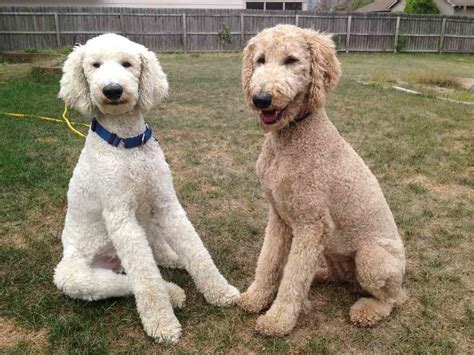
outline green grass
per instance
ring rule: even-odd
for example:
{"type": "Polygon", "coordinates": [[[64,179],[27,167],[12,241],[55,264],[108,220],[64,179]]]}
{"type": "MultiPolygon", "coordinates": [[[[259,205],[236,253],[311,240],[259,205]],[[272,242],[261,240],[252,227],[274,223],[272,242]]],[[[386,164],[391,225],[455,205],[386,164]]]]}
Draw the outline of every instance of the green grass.
{"type": "Polygon", "coordinates": [[[471,69],[468,69],[468,64],[472,65],[473,59],[469,56],[457,56],[443,55],[453,67],[439,65],[441,61],[433,61],[431,56],[420,54],[417,59],[406,63],[407,67],[401,68],[391,61],[395,58],[403,58],[404,55],[411,56],[408,54],[398,54],[400,55],[387,57],[387,66],[381,67],[375,66],[371,70],[357,76],[361,80],[383,85],[391,85],[395,84],[406,88],[413,89],[428,96],[437,97],[443,97],[456,100],[470,102],[474,103],[474,93],[470,92],[471,87],[474,86],[474,79],[471,69]],[[391,62],[394,67],[389,67],[391,62]]]}
{"type": "MultiPolygon", "coordinates": [[[[60,238],[66,207],[67,184],[84,142],[61,125],[38,120],[0,117],[0,297],[0,349],[9,353],[46,352],[81,353],[129,352],[204,353],[270,353],[295,352],[328,354],[337,352],[462,353],[472,351],[474,308],[472,297],[473,243],[473,107],[359,84],[357,80],[385,70],[400,76],[427,70],[442,70],[452,76],[465,77],[474,65],[473,56],[441,55],[340,55],[344,75],[336,91],[328,100],[327,113],[343,135],[361,155],[379,179],[393,212],[406,245],[408,263],[405,284],[411,296],[407,304],[374,329],[359,329],[350,324],[347,313],[356,298],[341,286],[314,287],[309,294],[314,310],[301,316],[294,332],[286,338],[263,337],[254,332],[256,316],[246,314],[236,308],[222,309],[207,304],[185,272],[163,270],[164,277],[184,287],[188,298],[186,308],[176,312],[183,327],[183,335],[178,345],[172,347],[156,344],[144,334],[132,298],[114,299],[91,303],[72,300],[61,294],[52,283],[53,268],[61,256],[60,238]]],[[[255,173],[255,163],[263,138],[254,114],[247,110],[241,93],[240,74],[241,57],[237,54],[219,55],[162,55],[161,60],[170,80],[170,97],[147,116],[172,168],[179,197],[219,268],[230,281],[243,291],[252,279],[266,221],[267,210],[255,173]]],[[[0,65],[0,110],[59,117],[64,104],[56,98],[58,77],[32,77],[24,65],[22,75],[11,75],[19,66],[0,65]]],[[[78,113],[70,112],[71,119],[86,122],[78,113]]]]}

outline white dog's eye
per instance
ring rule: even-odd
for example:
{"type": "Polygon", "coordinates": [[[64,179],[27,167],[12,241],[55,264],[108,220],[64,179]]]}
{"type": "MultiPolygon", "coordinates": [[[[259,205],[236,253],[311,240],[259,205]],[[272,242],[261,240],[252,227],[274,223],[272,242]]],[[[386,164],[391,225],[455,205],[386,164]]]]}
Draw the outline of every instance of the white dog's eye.
{"type": "Polygon", "coordinates": [[[95,62],[94,64],[93,62],[93,67],[98,68],[101,66],[101,63],[95,62]]]}
{"type": "Polygon", "coordinates": [[[266,60],[265,61],[265,56],[261,56],[257,59],[257,63],[260,64],[265,64],[266,60]]]}
{"type": "Polygon", "coordinates": [[[132,66],[130,62],[125,61],[125,62],[122,63],[122,65],[124,68],[128,68],[132,66]]]}
{"type": "Polygon", "coordinates": [[[287,57],[284,62],[284,65],[290,65],[295,63],[298,62],[298,59],[294,57],[290,57],[292,56],[288,57],[287,57]]]}

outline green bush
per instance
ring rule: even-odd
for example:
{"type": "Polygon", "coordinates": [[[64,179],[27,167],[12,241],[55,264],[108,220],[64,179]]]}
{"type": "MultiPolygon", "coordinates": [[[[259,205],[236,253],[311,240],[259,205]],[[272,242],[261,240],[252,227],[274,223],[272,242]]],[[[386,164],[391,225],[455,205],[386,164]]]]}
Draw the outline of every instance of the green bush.
{"type": "Polygon", "coordinates": [[[337,35],[332,35],[331,38],[335,44],[337,50],[339,50],[340,49],[341,41],[340,37],[337,35]]]}
{"type": "Polygon", "coordinates": [[[218,33],[218,36],[223,44],[228,44],[232,43],[232,36],[228,25],[226,24],[224,24],[218,33]]]}
{"type": "Polygon", "coordinates": [[[406,47],[406,36],[405,36],[402,34],[401,33],[398,37],[396,46],[396,50],[397,54],[399,52],[405,51],[404,50],[406,47]]]}
{"type": "Polygon", "coordinates": [[[422,14],[439,14],[440,12],[437,6],[434,2],[433,0],[407,0],[405,9],[404,10],[405,13],[422,14]]]}
{"type": "Polygon", "coordinates": [[[61,53],[67,55],[72,52],[73,48],[73,46],[66,46],[59,49],[60,54],[61,53]]]}
{"type": "Polygon", "coordinates": [[[367,5],[373,1],[371,0],[353,0],[351,4],[350,9],[352,11],[354,11],[366,5],[367,5]]]}

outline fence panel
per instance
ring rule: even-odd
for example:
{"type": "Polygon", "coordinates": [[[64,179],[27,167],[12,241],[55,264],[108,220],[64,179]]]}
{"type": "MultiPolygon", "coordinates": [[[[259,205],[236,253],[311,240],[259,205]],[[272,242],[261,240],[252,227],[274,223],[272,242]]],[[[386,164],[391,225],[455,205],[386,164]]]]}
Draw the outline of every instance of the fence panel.
{"type": "Polygon", "coordinates": [[[394,39],[396,27],[396,18],[370,17],[365,17],[367,18],[359,17],[352,17],[351,23],[349,51],[376,51],[380,52],[389,51],[393,51],[394,39]]]}
{"type": "Polygon", "coordinates": [[[121,30],[126,36],[132,40],[142,44],[155,51],[169,52],[182,51],[184,47],[182,34],[184,30],[183,19],[182,14],[168,14],[164,15],[158,14],[148,14],[138,13],[136,14],[122,13],[121,17],[122,21],[121,25],[123,26],[121,30]]]}
{"type": "Polygon", "coordinates": [[[186,21],[187,39],[188,51],[216,51],[239,50],[241,46],[240,39],[240,16],[236,15],[227,16],[215,15],[186,15],[186,21]],[[226,33],[228,36],[223,35],[219,36],[219,32],[226,33]]]}
{"type": "Polygon", "coordinates": [[[19,12],[17,13],[0,15],[0,49],[17,49],[55,47],[57,44],[56,36],[55,19],[53,13],[35,14],[19,12]],[[7,35],[1,32],[11,32],[7,35]]]}
{"type": "Polygon", "coordinates": [[[439,48],[442,31],[442,18],[420,18],[417,17],[413,18],[401,18],[399,35],[405,37],[406,43],[404,50],[408,52],[438,52],[440,48],[439,48]]]}
{"type": "Polygon", "coordinates": [[[338,50],[345,50],[346,48],[347,21],[347,16],[311,16],[299,15],[298,22],[299,27],[307,28],[331,34],[333,39],[337,46],[338,50]]]}
{"type": "Polygon", "coordinates": [[[296,15],[255,15],[245,15],[244,18],[245,30],[244,34],[245,42],[247,41],[259,32],[266,28],[272,27],[279,24],[295,24],[296,19],[296,15]]]}
{"type": "Polygon", "coordinates": [[[446,19],[446,23],[444,37],[443,52],[468,53],[474,53],[474,21],[466,21],[446,19]]]}
{"type": "Polygon", "coordinates": [[[156,51],[168,52],[193,51],[233,51],[242,49],[249,39],[263,29],[280,24],[295,24],[299,26],[333,34],[338,50],[345,51],[375,51],[379,52],[394,51],[398,41],[404,51],[413,52],[441,52],[474,53],[474,20],[466,17],[452,17],[394,14],[324,13],[309,11],[271,11],[229,10],[207,9],[203,10],[185,9],[157,9],[101,7],[15,7],[0,7],[0,50],[55,47],[82,43],[99,34],[109,32],[120,33],[156,51]],[[399,17],[399,29],[397,37],[397,17],[399,17]]]}

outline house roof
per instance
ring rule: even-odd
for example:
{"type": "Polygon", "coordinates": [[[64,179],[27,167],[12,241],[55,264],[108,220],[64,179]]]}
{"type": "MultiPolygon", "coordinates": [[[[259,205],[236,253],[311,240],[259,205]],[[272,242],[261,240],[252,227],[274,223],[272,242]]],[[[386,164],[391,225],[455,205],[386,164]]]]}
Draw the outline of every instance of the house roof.
{"type": "Polygon", "coordinates": [[[447,1],[450,5],[455,6],[464,7],[465,5],[468,7],[474,7],[474,0],[447,0],[447,1]]]}
{"type": "MultiPolygon", "coordinates": [[[[396,5],[399,1],[400,0],[375,0],[375,1],[356,10],[356,12],[390,12],[392,7],[396,5]]],[[[463,0],[451,0],[454,1],[465,1],[463,0]]],[[[469,1],[474,1],[474,0],[466,0],[469,1]]]]}

